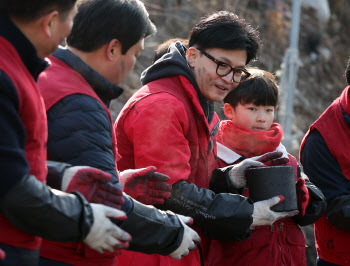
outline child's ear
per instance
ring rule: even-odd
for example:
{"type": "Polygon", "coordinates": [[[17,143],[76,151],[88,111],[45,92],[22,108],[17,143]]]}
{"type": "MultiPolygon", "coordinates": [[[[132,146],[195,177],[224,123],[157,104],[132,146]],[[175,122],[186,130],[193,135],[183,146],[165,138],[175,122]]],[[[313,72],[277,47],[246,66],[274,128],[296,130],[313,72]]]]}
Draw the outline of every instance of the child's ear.
{"type": "Polygon", "coordinates": [[[224,113],[227,118],[232,121],[232,120],[234,116],[233,113],[234,115],[234,109],[230,104],[226,103],[224,105],[224,113]]]}

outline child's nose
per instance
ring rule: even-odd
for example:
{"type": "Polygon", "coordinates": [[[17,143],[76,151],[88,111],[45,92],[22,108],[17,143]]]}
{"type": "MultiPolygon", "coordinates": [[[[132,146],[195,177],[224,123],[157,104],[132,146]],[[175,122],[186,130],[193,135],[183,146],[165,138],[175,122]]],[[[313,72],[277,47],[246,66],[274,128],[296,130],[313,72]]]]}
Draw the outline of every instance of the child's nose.
{"type": "Polygon", "coordinates": [[[258,113],[257,117],[257,121],[261,122],[265,122],[266,119],[265,114],[261,113],[258,113]]]}

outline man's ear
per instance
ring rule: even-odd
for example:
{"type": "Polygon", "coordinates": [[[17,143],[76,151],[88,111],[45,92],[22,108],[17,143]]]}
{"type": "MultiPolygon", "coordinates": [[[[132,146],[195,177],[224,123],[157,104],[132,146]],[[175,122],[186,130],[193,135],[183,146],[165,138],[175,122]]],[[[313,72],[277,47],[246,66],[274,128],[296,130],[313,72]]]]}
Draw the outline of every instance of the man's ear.
{"type": "Polygon", "coordinates": [[[108,60],[112,60],[116,58],[120,58],[118,57],[121,56],[122,52],[122,46],[121,42],[117,39],[112,39],[108,44],[106,48],[106,55],[108,59],[108,60]]]}
{"type": "Polygon", "coordinates": [[[194,47],[190,47],[187,52],[186,57],[188,63],[190,67],[194,67],[195,63],[196,60],[199,55],[199,50],[198,50],[194,47]]]}
{"type": "Polygon", "coordinates": [[[45,15],[41,18],[39,23],[40,23],[42,31],[44,32],[45,36],[50,38],[58,29],[56,28],[59,26],[59,22],[60,18],[59,13],[57,10],[54,10],[45,15]]]}
{"type": "Polygon", "coordinates": [[[232,121],[232,120],[234,116],[234,109],[230,104],[226,103],[224,105],[224,113],[227,118],[232,121]]]}

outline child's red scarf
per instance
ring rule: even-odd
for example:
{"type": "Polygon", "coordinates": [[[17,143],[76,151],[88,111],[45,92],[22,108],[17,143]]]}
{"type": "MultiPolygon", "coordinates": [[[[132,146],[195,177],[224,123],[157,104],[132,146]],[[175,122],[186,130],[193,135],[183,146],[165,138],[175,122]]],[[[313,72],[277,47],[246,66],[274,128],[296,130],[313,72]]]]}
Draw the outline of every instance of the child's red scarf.
{"type": "Polygon", "coordinates": [[[261,155],[265,153],[274,151],[280,145],[283,134],[283,131],[281,126],[277,123],[272,123],[270,130],[257,132],[251,130],[242,126],[238,125],[234,123],[229,120],[222,120],[220,124],[217,137],[217,141],[227,147],[239,154],[248,158],[251,157],[261,155]]]}

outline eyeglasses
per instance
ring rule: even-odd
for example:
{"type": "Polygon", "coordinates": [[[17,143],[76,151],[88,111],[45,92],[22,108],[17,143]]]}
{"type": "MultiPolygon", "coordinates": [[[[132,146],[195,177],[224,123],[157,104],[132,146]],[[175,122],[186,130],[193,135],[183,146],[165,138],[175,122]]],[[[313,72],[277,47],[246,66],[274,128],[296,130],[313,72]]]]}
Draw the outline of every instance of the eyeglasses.
{"type": "Polygon", "coordinates": [[[237,83],[239,83],[243,81],[249,77],[251,75],[246,69],[242,68],[236,68],[230,67],[232,66],[228,64],[218,60],[208,53],[201,49],[197,48],[200,52],[215,63],[217,64],[216,73],[221,77],[223,77],[233,72],[233,75],[232,80],[237,83]]]}

